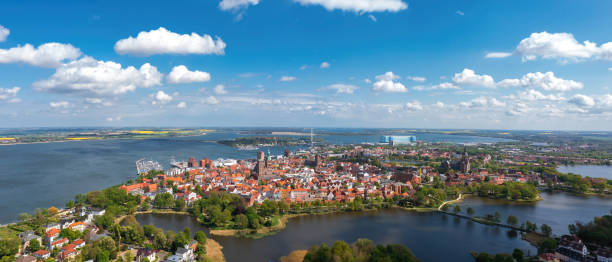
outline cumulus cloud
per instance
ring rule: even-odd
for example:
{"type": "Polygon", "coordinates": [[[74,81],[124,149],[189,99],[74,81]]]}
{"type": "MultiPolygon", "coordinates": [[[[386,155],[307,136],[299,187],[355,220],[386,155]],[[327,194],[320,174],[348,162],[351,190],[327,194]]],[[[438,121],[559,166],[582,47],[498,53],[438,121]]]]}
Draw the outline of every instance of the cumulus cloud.
{"type": "Polygon", "coordinates": [[[171,84],[181,84],[185,83],[204,82],[210,81],[210,74],[206,72],[196,70],[191,72],[187,67],[183,65],[178,65],[180,66],[175,66],[172,70],[168,75],[166,81],[171,84]]]}
{"type": "Polygon", "coordinates": [[[1,25],[0,26],[0,42],[2,42],[6,41],[7,38],[10,33],[10,30],[6,28],[1,25]]]}
{"type": "Polygon", "coordinates": [[[225,11],[230,10],[234,10],[243,8],[247,8],[250,5],[257,5],[259,2],[259,0],[222,0],[219,4],[220,9],[225,11]]]}
{"type": "Polygon", "coordinates": [[[51,103],[49,105],[53,108],[65,108],[63,109],[70,107],[71,104],[69,102],[65,101],[59,101],[57,102],[49,102],[51,103]]]}
{"type": "Polygon", "coordinates": [[[54,43],[45,43],[35,48],[34,46],[27,44],[23,46],[19,46],[8,49],[0,49],[0,63],[26,63],[34,66],[47,67],[51,67],[51,68],[60,66],[63,62],[76,59],[81,55],[81,51],[70,44],[54,43]]]}
{"type": "Polygon", "coordinates": [[[490,52],[485,55],[485,58],[505,58],[513,55],[511,54],[513,53],[505,52],[490,52]]]}
{"type": "Polygon", "coordinates": [[[210,96],[205,99],[201,101],[203,102],[201,103],[213,105],[220,103],[219,102],[214,96],[210,96]]]}
{"type": "Polygon", "coordinates": [[[293,76],[282,76],[279,80],[279,81],[284,82],[289,82],[297,80],[297,78],[293,76]]]}
{"type": "Polygon", "coordinates": [[[182,109],[186,108],[187,106],[186,102],[180,102],[177,104],[177,108],[182,109]]]}
{"type": "Polygon", "coordinates": [[[359,13],[380,12],[397,12],[408,8],[408,4],[400,0],[293,0],[303,5],[319,5],[323,6],[326,10],[330,11],[335,10],[339,10],[359,13]]]}
{"type": "Polygon", "coordinates": [[[112,106],[112,103],[104,100],[100,98],[91,98],[87,97],[89,98],[85,98],[85,101],[90,104],[99,105],[108,106],[112,106]]]}
{"type": "Polygon", "coordinates": [[[226,89],[225,91],[225,86],[220,84],[216,86],[215,86],[213,90],[215,94],[219,95],[223,95],[228,93],[226,89]]]}
{"type": "Polygon", "coordinates": [[[376,76],[377,81],[372,84],[372,90],[376,92],[407,92],[406,87],[402,83],[394,81],[401,78],[391,72],[387,72],[382,75],[376,76]]]}
{"type": "Polygon", "coordinates": [[[581,43],[576,40],[572,34],[568,33],[554,33],[543,32],[539,33],[532,33],[529,37],[522,40],[516,48],[516,53],[522,57],[524,61],[534,60],[540,57],[546,59],[560,59],[565,61],[570,60],[577,61],[587,59],[599,59],[612,60],[612,42],[605,43],[600,46],[593,42],[587,41],[581,43]]]}
{"type": "Polygon", "coordinates": [[[369,17],[373,22],[377,22],[377,18],[373,15],[372,14],[368,15],[368,19],[369,17]]]}
{"type": "Polygon", "coordinates": [[[489,75],[480,75],[476,74],[473,70],[466,68],[463,71],[454,75],[453,80],[455,83],[459,85],[478,86],[490,88],[495,88],[495,82],[493,78],[489,75]]]}
{"type": "Polygon", "coordinates": [[[420,82],[422,83],[426,81],[426,78],[425,77],[413,76],[407,76],[406,79],[411,80],[416,82],[420,82]]]}
{"type": "Polygon", "coordinates": [[[543,89],[549,91],[560,91],[562,92],[579,89],[582,89],[584,85],[580,82],[572,80],[567,80],[560,78],[556,77],[553,72],[548,72],[544,73],[538,72],[533,73],[529,73],[525,75],[520,79],[505,79],[499,82],[497,86],[506,87],[535,87],[543,89]]]}
{"type": "Polygon", "coordinates": [[[414,100],[416,101],[408,102],[405,105],[405,109],[409,111],[418,111],[423,110],[423,108],[422,104],[418,101],[414,100]]]}
{"type": "Polygon", "coordinates": [[[461,89],[461,88],[452,83],[448,82],[444,82],[437,85],[427,86],[419,85],[421,86],[415,86],[414,85],[413,90],[421,91],[436,90],[448,90],[452,89],[456,90],[461,89]]]}
{"type": "Polygon", "coordinates": [[[324,61],[324,63],[323,61],[320,65],[320,68],[329,68],[330,66],[330,64],[329,63],[324,61]]]}
{"type": "Polygon", "coordinates": [[[533,102],[534,101],[561,101],[566,99],[560,94],[554,95],[555,94],[546,95],[536,90],[530,89],[522,92],[518,92],[516,96],[512,95],[507,98],[513,99],[517,99],[517,100],[533,102]]]}
{"type": "Polygon", "coordinates": [[[492,108],[496,108],[505,107],[506,103],[500,101],[495,98],[491,97],[487,97],[481,96],[476,98],[475,98],[467,102],[461,102],[460,105],[467,108],[475,109],[492,108]]]}
{"type": "Polygon", "coordinates": [[[153,95],[154,101],[151,103],[154,104],[166,104],[173,100],[173,97],[160,90],[160,91],[153,95]]]}
{"type": "Polygon", "coordinates": [[[20,90],[20,87],[15,87],[11,88],[0,88],[0,100],[4,100],[15,99],[15,98],[20,90]]]}
{"type": "Polygon", "coordinates": [[[122,68],[121,64],[110,61],[99,61],[89,57],[84,57],[82,59],[65,64],[57,68],[55,73],[48,79],[36,82],[33,85],[36,90],[58,93],[68,93],[81,94],[91,96],[103,96],[124,94],[129,91],[133,91],[138,87],[148,87],[160,85],[163,75],[153,66],[148,63],[143,64],[138,70],[132,66],[122,68]]]}
{"type": "Polygon", "coordinates": [[[338,83],[336,84],[334,84],[327,86],[327,89],[335,90],[337,92],[335,93],[344,94],[353,94],[355,90],[359,88],[358,86],[346,84],[338,83]]]}
{"type": "Polygon", "coordinates": [[[586,95],[580,94],[575,94],[568,102],[571,104],[573,104],[581,108],[590,108],[594,106],[595,104],[595,100],[591,97],[586,95]]]}
{"type": "Polygon", "coordinates": [[[142,56],[148,56],[158,54],[212,54],[223,55],[226,45],[219,36],[214,39],[209,35],[205,34],[201,35],[194,33],[181,35],[170,31],[163,27],[146,32],[142,31],[135,37],[130,37],[117,41],[114,48],[117,53],[122,54],[128,54],[142,56]]]}

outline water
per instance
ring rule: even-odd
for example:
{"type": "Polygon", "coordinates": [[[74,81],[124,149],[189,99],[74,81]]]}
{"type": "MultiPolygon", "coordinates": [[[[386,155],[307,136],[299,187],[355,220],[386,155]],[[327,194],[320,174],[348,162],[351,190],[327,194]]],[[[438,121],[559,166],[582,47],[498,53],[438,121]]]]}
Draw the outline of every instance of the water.
{"type": "MultiPolygon", "coordinates": [[[[421,261],[473,261],[469,251],[496,253],[504,252],[511,253],[516,247],[532,254],[537,251],[518,236],[509,234],[507,229],[488,226],[438,213],[425,213],[411,212],[398,209],[390,209],[376,212],[348,213],[296,217],[290,220],[286,228],[274,235],[258,239],[250,239],[213,236],[223,247],[223,252],[228,262],[247,261],[277,261],[282,256],[287,255],[292,251],[300,249],[307,249],[322,242],[330,245],[337,240],[342,240],[351,243],[360,238],[369,238],[378,244],[395,243],[403,244],[410,248],[421,261]]],[[[137,220],[143,225],[151,223],[161,228],[175,230],[182,230],[183,225],[192,225],[193,219],[187,216],[146,214],[137,216],[137,220]]],[[[201,226],[197,225],[190,231],[202,230],[201,226]]]]}
{"type": "Polygon", "coordinates": [[[497,210],[501,215],[504,222],[509,215],[513,215],[517,217],[520,224],[526,221],[530,221],[536,223],[538,227],[542,224],[548,224],[553,229],[553,234],[560,235],[568,233],[568,225],[577,221],[586,222],[591,221],[596,216],[601,216],[609,213],[612,209],[612,197],[579,196],[567,193],[554,193],[540,192],[543,200],[535,202],[515,202],[476,197],[468,197],[458,204],[462,209],[462,213],[466,214],[467,208],[472,207],[475,212],[474,216],[484,216],[488,214],[494,214],[497,210]]]}
{"type": "MultiPolygon", "coordinates": [[[[200,136],[189,137],[137,140],[94,140],[0,146],[0,224],[8,223],[17,220],[18,214],[24,212],[32,212],[36,208],[61,207],[77,194],[98,190],[122,183],[135,176],[135,160],[145,157],[159,162],[168,168],[172,156],[179,160],[186,160],[192,156],[198,159],[206,157],[213,159],[221,157],[238,159],[255,158],[255,151],[242,151],[214,142],[244,136],[233,131],[223,131],[200,136]]],[[[441,141],[463,143],[503,141],[495,138],[425,134],[417,138],[430,142],[441,141]]],[[[344,144],[348,143],[377,142],[378,135],[363,136],[357,135],[327,135],[322,137],[328,143],[344,144]]],[[[269,151],[273,154],[282,154],[284,147],[271,147],[269,151]]]]}
{"type": "Polygon", "coordinates": [[[579,174],[583,176],[587,176],[595,178],[604,178],[612,180],[612,166],[598,165],[576,165],[572,166],[561,166],[557,168],[558,171],[564,173],[570,173],[579,174]]]}

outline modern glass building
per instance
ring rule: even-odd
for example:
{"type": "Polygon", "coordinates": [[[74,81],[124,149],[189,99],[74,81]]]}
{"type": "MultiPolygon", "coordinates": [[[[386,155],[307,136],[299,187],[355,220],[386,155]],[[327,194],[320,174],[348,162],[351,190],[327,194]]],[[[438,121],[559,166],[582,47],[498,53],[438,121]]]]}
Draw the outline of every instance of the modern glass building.
{"type": "Polygon", "coordinates": [[[416,142],[416,140],[417,140],[415,136],[381,136],[380,139],[380,143],[399,144],[406,144],[416,142]]]}

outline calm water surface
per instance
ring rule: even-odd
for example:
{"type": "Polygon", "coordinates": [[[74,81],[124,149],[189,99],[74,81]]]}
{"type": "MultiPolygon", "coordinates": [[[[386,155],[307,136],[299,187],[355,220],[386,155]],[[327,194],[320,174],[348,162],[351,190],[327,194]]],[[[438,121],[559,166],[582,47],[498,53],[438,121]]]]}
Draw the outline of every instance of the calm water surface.
{"type": "MultiPolygon", "coordinates": [[[[277,261],[281,256],[288,255],[291,251],[299,249],[307,249],[324,241],[330,246],[335,240],[343,240],[351,243],[360,238],[368,238],[377,243],[402,243],[411,249],[421,261],[473,261],[469,251],[484,251],[492,253],[506,252],[511,253],[514,248],[520,248],[533,254],[536,250],[518,236],[509,234],[508,230],[484,225],[438,213],[418,213],[395,209],[374,212],[349,213],[309,216],[298,217],[290,220],[286,228],[274,235],[258,239],[246,239],[230,237],[212,237],[223,246],[223,252],[228,262],[249,261],[277,261]]],[[[173,215],[160,215],[149,214],[136,216],[141,225],[151,223],[161,228],[178,231],[187,226],[193,226],[192,231],[204,229],[199,225],[193,225],[193,219],[187,216],[173,215]]]]}
{"type": "Polygon", "coordinates": [[[567,193],[554,193],[540,192],[543,200],[535,202],[525,203],[521,203],[477,197],[469,197],[458,203],[462,208],[463,214],[466,214],[467,207],[472,207],[476,216],[484,216],[487,214],[494,214],[497,210],[502,216],[504,222],[509,215],[515,215],[518,219],[520,224],[526,221],[530,221],[535,223],[539,226],[542,224],[548,224],[553,229],[553,233],[559,235],[568,233],[568,225],[577,221],[586,222],[590,221],[596,216],[601,216],[609,213],[612,209],[612,197],[579,196],[567,193]]]}
{"type": "Polygon", "coordinates": [[[612,166],[598,165],[576,165],[572,166],[561,166],[557,168],[558,172],[579,174],[583,176],[588,176],[592,177],[601,178],[612,179],[612,166]]]}

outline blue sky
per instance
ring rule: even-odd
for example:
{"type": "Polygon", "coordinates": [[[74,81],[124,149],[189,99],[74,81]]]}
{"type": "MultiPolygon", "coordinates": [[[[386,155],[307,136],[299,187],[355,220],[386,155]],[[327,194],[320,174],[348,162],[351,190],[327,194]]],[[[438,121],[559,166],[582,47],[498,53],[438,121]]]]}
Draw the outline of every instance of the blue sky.
{"type": "Polygon", "coordinates": [[[0,127],[57,126],[287,126],[524,129],[612,130],[612,21],[610,1],[591,1],[588,5],[578,1],[435,1],[373,0],[200,0],[191,1],[3,1],[0,15],[0,127]]]}

